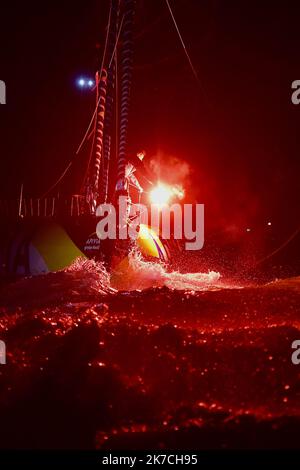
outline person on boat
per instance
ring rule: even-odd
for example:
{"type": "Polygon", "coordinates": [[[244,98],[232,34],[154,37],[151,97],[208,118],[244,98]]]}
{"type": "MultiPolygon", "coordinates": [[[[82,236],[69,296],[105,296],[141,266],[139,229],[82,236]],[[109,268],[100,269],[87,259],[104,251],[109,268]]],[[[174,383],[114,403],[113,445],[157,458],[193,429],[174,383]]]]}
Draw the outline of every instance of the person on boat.
{"type": "MultiPolygon", "coordinates": [[[[132,206],[131,189],[134,188],[138,193],[140,203],[141,195],[144,191],[144,190],[140,183],[139,179],[143,179],[148,186],[153,184],[149,177],[150,175],[143,162],[145,155],[145,151],[140,151],[135,155],[129,157],[126,163],[125,170],[125,175],[123,178],[119,178],[116,184],[115,191],[115,201],[117,213],[117,220],[120,220],[118,212],[119,208],[118,203],[120,196],[125,196],[127,199],[126,211],[125,218],[121,224],[128,225],[139,215],[138,211],[134,216],[130,216],[131,206],[132,206]]],[[[112,266],[117,265],[119,261],[125,257],[133,246],[133,242],[129,238],[122,240],[119,239],[117,243],[111,244],[110,257],[109,265],[112,266]]]]}
{"type": "Polygon", "coordinates": [[[128,159],[125,169],[125,179],[119,179],[116,185],[116,192],[120,194],[123,193],[129,194],[130,186],[135,188],[141,194],[144,190],[139,181],[142,179],[147,186],[151,186],[154,184],[152,180],[152,176],[149,171],[146,167],[143,162],[146,152],[143,150],[134,155],[131,155],[128,159]]]}
{"type": "Polygon", "coordinates": [[[152,174],[144,163],[144,161],[146,154],[145,150],[140,150],[136,155],[132,154],[133,155],[129,157],[128,162],[128,163],[132,165],[135,169],[136,174],[139,180],[142,180],[144,184],[147,187],[152,186],[154,185],[153,178],[154,180],[154,175],[152,174]]]}

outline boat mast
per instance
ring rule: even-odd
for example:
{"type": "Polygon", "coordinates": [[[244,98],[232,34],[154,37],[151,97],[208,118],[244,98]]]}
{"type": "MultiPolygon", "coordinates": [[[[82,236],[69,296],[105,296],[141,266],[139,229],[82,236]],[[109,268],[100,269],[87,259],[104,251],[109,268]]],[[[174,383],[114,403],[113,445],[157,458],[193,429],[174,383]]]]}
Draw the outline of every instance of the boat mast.
{"type": "Polygon", "coordinates": [[[126,152],[127,150],[127,136],[129,112],[130,98],[133,64],[133,26],[136,0],[123,0],[124,13],[124,17],[121,40],[122,40],[121,63],[121,78],[120,115],[119,143],[117,173],[117,180],[125,180],[125,170],[127,158],[126,152]]]}
{"type": "Polygon", "coordinates": [[[99,186],[100,176],[101,160],[103,149],[103,139],[104,123],[106,103],[107,85],[107,72],[105,67],[100,71],[101,77],[97,72],[96,77],[96,85],[99,91],[99,97],[97,105],[97,120],[95,140],[96,140],[95,160],[94,167],[94,173],[92,183],[93,199],[92,212],[95,213],[97,205],[99,202],[100,190],[99,186]]]}
{"type": "Polygon", "coordinates": [[[125,170],[127,159],[127,135],[133,63],[133,23],[135,11],[136,0],[110,0],[110,10],[104,51],[100,71],[96,75],[96,88],[97,94],[96,105],[94,138],[95,142],[94,157],[89,165],[86,189],[86,198],[90,205],[91,211],[94,215],[98,204],[107,201],[110,176],[110,165],[114,115],[119,127],[115,131],[118,137],[118,146],[115,167],[117,180],[125,180],[125,170]],[[120,109],[114,110],[114,103],[116,91],[116,66],[115,57],[119,35],[121,44],[120,59],[120,109]],[[122,18],[119,26],[121,14],[122,18]]]}
{"type": "Polygon", "coordinates": [[[112,131],[114,112],[114,100],[116,89],[116,64],[115,60],[117,49],[118,34],[120,10],[120,0],[111,0],[110,28],[108,33],[107,56],[106,66],[108,71],[107,84],[106,107],[104,125],[103,152],[102,167],[102,180],[100,197],[101,201],[107,202],[108,196],[110,163],[111,157],[112,135],[112,131]]]}

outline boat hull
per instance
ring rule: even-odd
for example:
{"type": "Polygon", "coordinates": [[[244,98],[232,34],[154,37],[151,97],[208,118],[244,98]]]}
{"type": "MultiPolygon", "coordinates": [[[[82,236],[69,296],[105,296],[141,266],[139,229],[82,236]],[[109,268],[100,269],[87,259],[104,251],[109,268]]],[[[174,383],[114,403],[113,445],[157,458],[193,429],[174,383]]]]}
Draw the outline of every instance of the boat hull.
{"type": "MultiPolygon", "coordinates": [[[[63,269],[70,265],[78,258],[88,258],[103,261],[108,265],[110,264],[112,245],[110,240],[99,240],[95,231],[97,221],[95,217],[79,217],[64,221],[47,219],[8,221],[5,227],[1,229],[0,240],[1,245],[0,252],[0,271],[2,276],[16,277],[23,276],[38,275],[63,269]]],[[[144,257],[168,262],[169,257],[168,250],[155,232],[143,224],[136,244],[144,257]]],[[[119,261],[123,261],[124,255],[119,261]]]]}

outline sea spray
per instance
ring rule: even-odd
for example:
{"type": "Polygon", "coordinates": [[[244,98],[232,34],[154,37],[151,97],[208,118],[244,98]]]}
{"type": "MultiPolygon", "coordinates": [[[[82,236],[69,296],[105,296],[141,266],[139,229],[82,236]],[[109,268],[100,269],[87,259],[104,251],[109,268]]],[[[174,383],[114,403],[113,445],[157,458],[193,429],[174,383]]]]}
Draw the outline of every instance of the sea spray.
{"type": "Polygon", "coordinates": [[[114,287],[129,290],[144,289],[154,287],[160,287],[165,286],[171,289],[200,291],[212,288],[217,284],[221,276],[219,272],[210,271],[207,273],[181,273],[177,271],[168,272],[166,266],[159,262],[153,262],[145,261],[138,252],[132,251],[129,255],[128,262],[124,267],[124,272],[121,268],[118,274],[118,267],[116,276],[115,272],[112,276],[114,281],[114,287]]]}

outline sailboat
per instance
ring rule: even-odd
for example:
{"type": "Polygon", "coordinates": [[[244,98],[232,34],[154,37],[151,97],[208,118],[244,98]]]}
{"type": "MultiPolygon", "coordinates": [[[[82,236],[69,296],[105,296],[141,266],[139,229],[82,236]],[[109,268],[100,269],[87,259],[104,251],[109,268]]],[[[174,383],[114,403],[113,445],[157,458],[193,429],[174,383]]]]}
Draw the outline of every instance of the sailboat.
{"type": "MultiPolygon", "coordinates": [[[[127,161],[127,136],[133,66],[133,30],[136,0],[110,0],[109,16],[106,32],[106,39],[100,68],[96,73],[95,87],[96,101],[95,110],[88,132],[93,128],[93,144],[86,166],[85,176],[80,193],[65,199],[53,195],[53,186],[42,198],[26,198],[22,186],[18,201],[0,201],[0,207],[3,222],[0,237],[0,271],[2,276],[21,276],[38,275],[63,269],[71,264],[78,258],[92,258],[106,262],[110,271],[119,265],[126,266],[129,248],[118,238],[112,243],[106,243],[100,239],[96,231],[98,221],[97,208],[100,204],[112,202],[118,204],[116,188],[117,181],[124,181],[127,161]],[[117,261],[111,254],[118,253],[117,261]]],[[[170,254],[166,243],[159,237],[159,233],[143,224],[135,244],[144,258],[168,262],[170,254]]]]}

